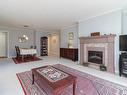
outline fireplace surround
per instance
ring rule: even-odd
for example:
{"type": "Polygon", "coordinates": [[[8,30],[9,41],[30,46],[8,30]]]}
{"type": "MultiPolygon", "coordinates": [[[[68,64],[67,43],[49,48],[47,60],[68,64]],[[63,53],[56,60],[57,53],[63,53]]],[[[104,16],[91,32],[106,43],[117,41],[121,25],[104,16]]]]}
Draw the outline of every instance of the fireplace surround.
{"type": "Polygon", "coordinates": [[[100,64],[102,64],[106,66],[107,70],[107,72],[114,73],[115,73],[114,60],[114,39],[116,35],[102,35],[104,36],[86,37],[80,37],[80,64],[82,64],[86,62],[86,63],[90,63],[90,65],[94,66],[98,66],[99,69],[100,64]],[[94,54],[94,56],[92,56],[93,60],[91,62],[89,55],[92,55],[90,54],[94,54]],[[101,59],[99,60],[97,60],[95,61],[95,58],[101,59]],[[100,62],[95,62],[97,61],[98,61],[100,62]]]}

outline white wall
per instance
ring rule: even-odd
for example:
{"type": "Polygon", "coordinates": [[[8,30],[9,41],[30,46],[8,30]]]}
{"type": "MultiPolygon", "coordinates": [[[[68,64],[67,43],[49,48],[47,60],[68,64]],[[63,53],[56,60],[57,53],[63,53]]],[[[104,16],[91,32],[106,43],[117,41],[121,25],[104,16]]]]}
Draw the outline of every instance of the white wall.
{"type": "Polygon", "coordinates": [[[122,11],[122,34],[126,34],[127,36],[127,6],[124,6],[123,10],[122,11]]]}
{"type": "Polygon", "coordinates": [[[85,21],[79,22],[79,37],[84,36],[90,36],[90,33],[93,32],[99,32],[102,34],[100,35],[107,34],[111,34],[109,33],[115,34],[117,35],[115,39],[115,50],[114,48],[115,54],[115,69],[116,73],[118,73],[119,59],[119,36],[121,33],[121,10],[117,11],[111,13],[108,13],[104,15],[95,17],[87,20],[85,21]]]}
{"type": "Polygon", "coordinates": [[[122,26],[122,33],[127,35],[127,8],[126,11],[125,10],[122,14],[122,23],[123,21],[122,26]]]}
{"type": "Polygon", "coordinates": [[[68,33],[73,32],[74,36],[73,42],[73,46],[74,48],[78,48],[78,25],[71,25],[73,26],[66,27],[66,28],[61,30],[60,35],[60,47],[63,48],[68,48],[68,33]]]}
{"type": "Polygon", "coordinates": [[[0,26],[0,31],[3,32],[7,32],[8,36],[8,52],[7,50],[8,54],[8,57],[12,57],[16,56],[15,47],[15,45],[17,45],[24,48],[28,48],[32,45],[33,45],[34,40],[33,42],[34,38],[33,40],[33,31],[31,30],[24,29],[10,28],[0,26]],[[19,43],[18,41],[18,37],[21,37],[23,34],[24,36],[24,34],[28,36],[29,40],[27,42],[23,43],[19,43]]]}
{"type": "Polygon", "coordinates": [[[9,31],[9,55],[11,56],[15,56],[16,52],[15,54],[15,45],[16,45],[22,48],[30,48],[33,44],[34,46],[33,32],[34,31],[24,30],[20,30],[16,31],[18,30],[12,30],[14,31],[9,31]],[[21,43],[18,42],[18,37],[21,37],[23,34],[24,36],[24,34],[28,36],[28,38],[29,38],[27,42],[21,43]]]}
{"type": "Polygon", "coordinates": [[[8,38],[8,42],[7,40],[8,44],[8,48],[7,53],[8,51],[8,57],[14,57],[16,56],[15,47],[16,45],[23,48],[30,48],[32,46],[36,45],[38,54],[36,55],[40,56],[40,38],[44,36],[48,36],[50,34],[58,33],[59,35],[59,32],[57,31],[52,31],[38,30],[35,31],[31,29],[26,29],[12,28],[8,27],[0,26],[0,32],[7,32],[8,38]],[[20,38],[23,34],[24,36],[24,34],[28,36],[29,40],[27,42],[23,43],[19,43],[18,38],[19,36],[20,38]]]}
{"type": "MultiPolygon", "coordinates": [[[[59,32],[57,31],[50,31],[38,30],[40,31],[36,31],[36,44],[37,48],[38,56],[40,56],[40,38],[45,36],[48,37],[49,35],[58,34],[59,36],[59,32]]],[[[48,47],[48,51],[49,53],[54,52],[54,49],[51,49],[55,47],[52,47],[52,46],[49,41],[48,47]]],[[[57,46],[59,47],[59,43],[58,41],[57,46]]],[[[57,47],[57,51],[59,51],[59,48],[58,49],[57,47]]]]}

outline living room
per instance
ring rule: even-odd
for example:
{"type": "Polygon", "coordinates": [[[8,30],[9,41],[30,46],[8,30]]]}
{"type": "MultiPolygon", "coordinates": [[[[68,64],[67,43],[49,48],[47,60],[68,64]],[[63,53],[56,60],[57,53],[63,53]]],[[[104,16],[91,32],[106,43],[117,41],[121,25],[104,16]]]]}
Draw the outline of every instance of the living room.
{"type": "MultiPolygon", "coordinates": [[[[5,43],[1,46],[5,45],[1,51],[5,51],[3,56],[0,55],[0,71],[2,76],[0,76],[0,87],[1,95],[25,95],[43,95],[103,95],[127,95],[127,84],[126,86],[127,79],[123,72],[119,77],[120,71],[120,65],[119,60],[121,52],[120,48],[120,35],[127,35],[126,28],[127,19],[126,12],[126,1],[121,1],[115,2],[114,0],[108,1],[98,1],[94,4],[87,1],[75,1],[70,3],[67,1],[62,1],[60,2],[56,0],[56,2],[42,1],[35,2],[35,1],[30,2],[30,1],[25,2],[21,1],[19,2],[14,0],[13,3],[16,3],[17,5],[8,2],[3,1],[1,5],[1,15],[0,32],[5,33],[5,43]],[[62,94],[53,94],[48,88],[44,87],[44,92],[41,88],[44,83],[42,83],[41,87],[38,87],[38,83],[36,83],[36,77],[33,85],[32,83],[32,73],[38,73],[32,68],[36,68],[46,66],[49,65],[54,66],[56,71],[60,70],[63,75],[68,78],[69,77],[68,73],[77,76],[77,85],[74,91],[72,93],[72,89],[64,89],[62,94]],[[27,48],[27,49],[35,46],[37,52],[35,56],[41,59],[37,61],[24,62],[16,64],[11,58],[16,58],[16,53],[15,46],[18,46],[23,49],[27,48]],[[61,48],[66,49],[74,49],[78,50],[76,59],[66,58],[61,55],[61,48]],[[47,54],[49,56],[41,56],[41,37],[47,37],[48,41],[47,54]],[[96,55],[99,53],[99,59],[101,57],[101,65],[99,63],[93,64],[94,62],[89,61],[89,55],[93,54],[93,50],[96,55]],[[20,42],[21,37],[26,37],[25,42],[20,42]],[[90,7],[82,7],[87,3],[90,7]],[[10,12],[11,13],[10,17],[5,15],[10,12]],[[48,8],[44,11],[46,9],[38,10],[41,8],[48,8]],[[77,6],[76,10],[72,9],[77,6]],[[25,6],[22,10],[21,6],[25,6]],[[42,14],[39,14],[42,10],[43,10],[42,14]],[[33,7],[32,5],[36,6],[37,8],[33,7]],[[87,12],[88,9],[91,13],[87,12]],[[103,64],[102,68],[99,67],[103,64]],[[107,7],[103,6],[107,4],[107,7]],[[67,8],[64,8],[66,4],[67,8]],[[15,8],[11,7],[15,5],[15,8]],[[60,6],[61,10],[58,10],[60,6]],[[42,21],[38,20],[42,18],[42,21]],[[6,56],[8,58],[2,58],[6,56]],[[93,9],[96,7],[98,9],[93,9]],[[5,9],[5,5],[7,6],[5,9]],[[31,77],[29,80],[29,76],[31,77]],[[40,16],[43,15],[44,17],[40,16]],[[64,72],[69,71],[66,73],[64,72]],[[45,94],[50,93],[51,94],[45,94]]],[[[2,38],[0,42],[4,42],[2,38]]],[[[62,85],[62,83],[58,85],[62,85]]]]}

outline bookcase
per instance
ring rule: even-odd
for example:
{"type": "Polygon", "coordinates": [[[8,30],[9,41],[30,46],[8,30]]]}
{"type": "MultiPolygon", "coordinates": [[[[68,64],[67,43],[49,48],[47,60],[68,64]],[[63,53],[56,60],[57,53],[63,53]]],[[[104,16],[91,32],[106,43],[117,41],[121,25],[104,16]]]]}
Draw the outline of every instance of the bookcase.
{"type": "Polygon", "coordinates": [[[40,43],[41,41],[40,45],[41,47],[40,46],[41,52],[41,56],[47,56],[48,54],[48,38],[46,37],[41,37],[41,39],[40,43]]]}

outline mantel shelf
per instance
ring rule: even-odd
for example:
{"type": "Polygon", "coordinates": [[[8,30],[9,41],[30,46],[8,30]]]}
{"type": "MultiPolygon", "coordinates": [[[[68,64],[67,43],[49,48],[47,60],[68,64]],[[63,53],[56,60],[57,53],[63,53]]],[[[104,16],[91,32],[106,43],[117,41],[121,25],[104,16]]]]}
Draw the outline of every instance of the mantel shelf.
{"type": "Polygon", "coordinates": [[[84,44],[85,42],[85,44],[90,43],[114,43],[114,39],[116,35],[114,34],[110,35],[106,35],[96,36],[85,37],[81,37],[79,38],[80,40],[80,44],[84,44]]]}
{"type": "Polygon", "coordinates": [[[83,37],[78,38],[80,39],[95,39],[104,38],[115,37],[117,35],[113,34],[111,35],[105,35],[97,36],[93,36],[83,37]]]}

